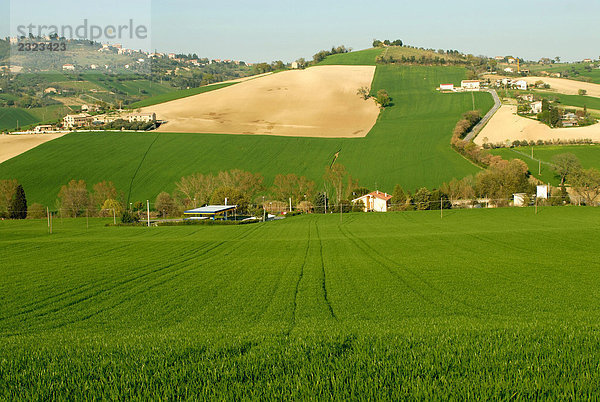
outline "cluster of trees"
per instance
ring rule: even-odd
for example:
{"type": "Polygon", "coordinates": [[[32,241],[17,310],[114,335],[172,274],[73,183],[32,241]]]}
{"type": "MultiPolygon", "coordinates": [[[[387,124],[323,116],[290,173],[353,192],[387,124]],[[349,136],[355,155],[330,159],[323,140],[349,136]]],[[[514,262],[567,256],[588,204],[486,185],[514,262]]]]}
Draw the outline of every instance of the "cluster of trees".
{"type": "Polygon", "coordinates": [[[392,41],[391,41],[387,39],[382,41],[377,39],[374,39],[372,45],[375,49],[376,47],[397,46],[403,46],[403,41],[399,39],[392,41]]]}
{"type": "Polygon", "coordinates": [[[333,46],[331,50],[322,50],[316,53],[313,57],[313,63],[316,64],[322,61],[327,57],[332,55],[346,53],[350,52],[352,50],[349,48],[347,48],[343,45],[340,46],[334,47],[333,46]]]}
{"type": "Polygon", "coordinates": [[[391,55],[379,55],[376,59],[376,63],[387,64],[407,64],[430,65],[467,65],[470,63],[465,59],[447,59],[443,57],[433,56],[425,56],[425,55],[418,57],[413,55],[411,56],[402,56],[398,58],[391,55]]]}
{"type": "Polygon", "coordinates": [[[86,182],[83,180],[72,180],[67,184],[62,186],[58,194],[57,206],[62,212],[71,217],[77,217],[86,214],[89,216],[111,216],[115,214],[119,216],[125,211],[124,198],[122,193],[117,191],[113,183],[109,181],[103,181],[93,185],[91,193],[88,189],[86,182]]]}
{"type": "Polygon", "coordinates": [[[548,145],[565,145],[588,144],[593,144],[593,140],[589,139],[573,139],[563,140],[559,139],[547,140],[540,140],[535,141],[519,140],[514,140],[512,143],[508,144],[505,142],[495,143],[495,144],[486,142],[482,145],[484,149],[493,149],[498,148],[535,146],[548,145]]]}
{"type": "MultiPolygon", "coordinates": [[[[380,89],[374,97],[375,100],[380,107],[384,108],[392,105],[392,99],[388,93],[385,89],[380,89]]],[[[365,87],[362,87],[357,90],[357,94],[365,100],[372,98],[369,92],[369,88],[365,87]]]]}
{"type": "Polygon", "coordinates": [[[591,205],[600,202],[600,171],[594,168],[584,169],[579,160],[574,154],[570,153],[557,154],[552,158],[552,162],[556,175],[560,178],[562,187],[569,182],[573,191],[585,205],[591,205]]]}

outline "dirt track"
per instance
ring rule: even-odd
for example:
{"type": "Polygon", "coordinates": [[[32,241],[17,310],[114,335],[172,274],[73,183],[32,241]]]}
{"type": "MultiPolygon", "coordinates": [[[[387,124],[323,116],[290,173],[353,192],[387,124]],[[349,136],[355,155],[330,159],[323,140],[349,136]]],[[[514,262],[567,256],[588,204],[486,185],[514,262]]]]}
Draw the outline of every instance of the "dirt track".
{"type": "Polygon", "coordinates": [[[516,106],[507,105],[503,105],[474,140],[474,142],[480,145],[487,142],[494,144],[507,141],[522,140],[550,140],[559,139],[563,140],[578,139],[592,139],[593,141],[600,142],[600,123],[590,126],[578,128],[559,128],[553,129],[546,125],[535,120],[516,115],[516,106]]]}
{"type": "Polygon", "coordinates": [[[63,136],[66,133],[57,133],[55,134],[32,134],[10,135],[0,135],[0,163],[19,155],[44,143],[63,136]]]}
{"type": "Polygon", "coordinates": [[[375,70],[374,66],[320,66],[304,70],[288,71],[250,80],[225,88],[145,108],[142,110],[156,112],[158,118],[169,121],[158,129],[164,132],[211,133],[234,134],[255,134],[333,138],[338,137],[365,137],[375,123],[379,114],[379,109],[373,100],[364,100],[356,94],[359,87],[370,87],[375,70]]]}

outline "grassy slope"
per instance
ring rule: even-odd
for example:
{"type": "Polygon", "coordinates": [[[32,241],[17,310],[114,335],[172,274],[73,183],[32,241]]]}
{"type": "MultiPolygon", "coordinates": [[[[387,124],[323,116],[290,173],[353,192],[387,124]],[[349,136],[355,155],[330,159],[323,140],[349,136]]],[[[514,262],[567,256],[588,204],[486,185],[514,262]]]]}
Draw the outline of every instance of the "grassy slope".
{"type": "Polygon", "coordinates": [[[233,83],[223,83],[200,87],[162,93],[132,104],[129,106],[132,108],[139,108],[158,104],[203,93],[223,88],[235,84],[233,83]]]}
{"type": "Polygon", "coordinates": [[[0,130],[7,129],[11,129],[17,126],[17,122],[20,127],[35,123],[39,121],[36,117],[30,113],[26,109],[18,108],[0,107],[0,130]]]}
{"type": "Polygon", "coordinates": [[[520,159],[527,163],[531,172],[545,182],[548,182],[554,185],[558,185],[561,181],[555,175],[550,164],[554,155],[565,153],[573,153],[579,158],[584,168],[592,168],[600,169],[600,145],[577,145],[573,146],[548,146],[534,147],[534,159],[531,158],[531,147],[520,147],[513,149],[497,149],[489,151],[506,159],[520,159]],[[539,160],[542,160],[542,174],[538,176],[539,166],[539,160]]]}
{"type": "Polygon", "coordinates": [[[327,57],[325,60],[321,61],[318,65],[375,65],[375,58],[384,51],[380,48],[374,48],[370,49],[362,50],[343,54],[338,54],[327,57]]]}
{"type": "Polygon", "coordinates": [[[442,221],[436,212],[346,215],[341,226],[338,216],[305,216],[272,223],[233,227],[109,228],[93,219],[87,231],[85,220],[54,220],[55,235],[47,236],[45,221],[0,222],[0,254],[2,301],[0,312],[0,399],[180,399],[246,399],[359,399],[463,399],[466,394],[475,399],[583,399],[597,394],[600,371],[600,312],[597,308],[600,272],[596,251],[600,245],[600,216],[595,208],[542,208],[536,216],[532,208],[459,211],[448,211],[442,221]]]}

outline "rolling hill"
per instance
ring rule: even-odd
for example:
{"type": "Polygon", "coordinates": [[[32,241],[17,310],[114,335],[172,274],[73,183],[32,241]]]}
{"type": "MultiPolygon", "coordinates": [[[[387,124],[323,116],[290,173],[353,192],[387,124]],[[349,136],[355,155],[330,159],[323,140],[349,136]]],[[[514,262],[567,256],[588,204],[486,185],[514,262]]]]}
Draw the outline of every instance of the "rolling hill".
{"type": "MultiPolygon", "coordinates": [[[[60,186],[73,178],[84,179],[90,184],[103,180],[112,180],[120,190],[128,192],[131,187],[131,199],[153,199],[160,191],[172,191],[175,182],[183,176],[198,172],[214,172],[236,168],[264,174],[267,184],[271,183],[275,175],[289,173],[304,175],[320,184],[326,166],[331,164],[334,154],[339,153],[338,159],[361,184],[370,188],[391,192],[396,183],[412,191],[423,186],[432,188],[452,179],[476,173],[479,169],[450,149],[449,143],[452,129],[463,113],[472,108],[471,94],[440,94],[434,90],[442,82],[460,83],[467,73],[461,67],[378,65],[372,85],[372,93],[385,88],[392,98],[393,105],[382,112],[377,122],[366,137],[354,139],[286,138],[272,136],[162,133],[124,134],[97,133],[91,134],[72,134],[45,144],[22,155],[0,164],[0,178],[17,178],[24,185],[30,200],[52,205],[60,186]]],[[[477,93],[474,97],[477,108],[485,112],[494,104],[488,93],[477,93]]],[[[341,56],[354,57],[353,52],[341,56]]]]}

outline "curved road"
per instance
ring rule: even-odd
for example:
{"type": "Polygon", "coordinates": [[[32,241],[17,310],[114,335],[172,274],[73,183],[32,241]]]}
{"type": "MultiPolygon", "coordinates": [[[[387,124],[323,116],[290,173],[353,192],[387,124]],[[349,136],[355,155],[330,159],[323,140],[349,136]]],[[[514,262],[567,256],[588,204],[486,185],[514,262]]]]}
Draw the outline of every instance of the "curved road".
{"type": "Polygon", "coordinates": [[[491,93],[494,99],[494,106],[486,114],[480,121],[480,122],[476,124],[468,135],[464,139],[465,142],[469,142],[473,140],[479,133],[487,123],[499,109],[502,104],[496,90],[492,89],[488,89],[490,90],[485,90],[485,92],[491,93]]]}

